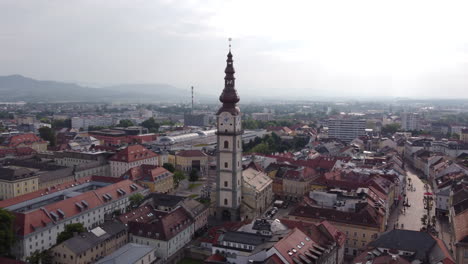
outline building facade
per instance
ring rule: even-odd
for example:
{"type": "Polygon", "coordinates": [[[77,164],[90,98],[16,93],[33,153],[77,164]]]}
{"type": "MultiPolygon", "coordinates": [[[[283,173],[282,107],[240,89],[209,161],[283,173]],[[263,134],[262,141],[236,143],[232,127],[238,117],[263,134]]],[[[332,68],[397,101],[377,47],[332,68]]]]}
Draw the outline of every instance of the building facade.
{"type": "Polygon", "coordinates": [[[419,114],[415,113],[410,113],[404,112],[406,113],[402,113],[401,118],[401,128],[406,131],[417,130],[421,129],[420,128],[420,123],[421,119],[419,114]]]}
{"type": "Polygon", "coordinates": [[[39,180],[37,174],[30,170],[25,168],[19,168],[11,167],[13,168],[5,167],[0,167],[0,199],[2,200],[9,199],[15,197],[32,192],[39,190],[39,180]]]}
{"type": "Polygon", "coordinates": [[[328,136],[331,138],[336,138],[345,142],[348,143],[357,138],[365,135],[366,124],[366,120],[344,119],[328,119],[328,136]]]}
{"type": "Polygon", "coordinates": [[[261,216],[272,203],[273,201],[273,183],[272,179],[268,177],[265,173],[258,171],[252,168],[248,168],[242,172],[242,196],[243,194],[242,202],[251,212],[248,218],[253,219],[261,216]]]}
{"type": "Polygon", "coordinates": [[[152,216],[146,222],[138,221],[130,221],[128,224],[131,242],[144,245],[149,245],[156,248],[157,256],[166,261],[173,256],[180,250],[181,250],[191,241],[194,234],[194,225],[193,220],[185,209],[181,207],[179,207],[170,212],[155,211],[151,212],[152,216]]]}
{"type": "Polygon", "coordinates": [[[140,145],[130,145],[116,154],[109,160],[110,164],[111,173],[111,177],[120,177],[126,172],[132,168],[145,164],[150,165],[158,165],[158,161],[157,154],[147,149],[140,145]]]}
{"type": "Polygon", "coordinates": [[[12,254],[21,259],[25,259],[36,251],[43,251],[52,247],[56,242],[58,234],[64,230],[66,225],[73,223],[82,223],[86,229],[91,229],[104,223],[105,216],[111,215],[115,212],[124,212],[130,204],[129,197],[135,193],[147,194],[147,190],[129,180],[120,181],[107,177],[90,177],[75,181],[69,182],[58,187],[40,190],[11,199],[0,201],[0,207],[12,212],[16,219],[14,228],[16,232],[17,241],[12,254]]]}
{"type": "Polygon", "coordinates": [[[53,259],[53,264],[86,264],[91,263],[101,258],[110,254],[126,244],[128,239],[127,231],[124,224],[117,222],[109,222],[100,227],[96,227],[89,232],[77,235],[59,244],[52,248],[50,253],[53,259]]]}
{"type": "Polygon", "coordinates": [[[241,116],[240,109],[236,106],[240,99],[235,88],[235,82],[233,62],[231,51],[228,52],[227,59],[227,65],[225,71],[225,87],[219,99],[222,104],[216,115],[217,123],[217,152],[216,203],[216,217],[219,219],[235,221],[240,220],[240,208],[242,196],[242,145],[241,143],[243,131],[241,127],[241,116]]]}

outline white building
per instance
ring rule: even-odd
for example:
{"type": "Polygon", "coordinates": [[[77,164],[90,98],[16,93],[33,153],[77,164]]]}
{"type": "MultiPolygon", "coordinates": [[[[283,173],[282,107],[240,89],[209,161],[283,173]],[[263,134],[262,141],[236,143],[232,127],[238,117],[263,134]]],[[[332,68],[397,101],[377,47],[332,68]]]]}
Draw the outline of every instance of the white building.
{"type": "Polygon", "coordinates": [[[401,128],[406,131],[413,130],[419,130],[420,128],[420,124],[421,118],[419,114],[417,113],[411,113],[403,112],[401,116],[401,128]]]}
{"type": "Polygon", "coordinates": [[[78,117],[72,117],[71,120],[71,127],[75,129],[79,129],[88,130],[89,126],[105,126],[105,127],[114,125],[116,124],[116,120],[111,116],[82,116],[78,117]]]}
{"type": "Polygon", "coordinates": [[[106,215],[111,215],[114,211],[124,212],[129,204],[129,197],[136,192],[146,194],[147,190],[129,180],[125,180],[115,183],[107,181],[102,177],[93,177],[67,183],[61,185],[0,202],[0,207],[10,211],[14,214],[17,220],[14,227],[16,231],[17,242],[12,253],[17,257],[23,260],[36,251],[40,252],[48,249],[55,245],[58,234],[64,230],[66,225],[74,223],[81,223],[89,230],[103,223],[106,215]]]}
{"type": "Polygon", "coordinates": [[[173,211],[167,212],[159,211],[155,210],[148,214],[148,221],[134,221],[128,222],[130,237],[131,242],[144,245],[149,245],[155,247],[157,256],[164,261],[172,257],[180,250],[181,250],[191,241],[194,234],[194,223],[189,213],[183,207],[179,207],[173,211]]]}
{"type": "Polygon", "coordinates": [[[328,138],[336,138],[348,143],[357,138],[365,135],[366,124],[366,120],[350,119],[328,119],[328,138]]]}

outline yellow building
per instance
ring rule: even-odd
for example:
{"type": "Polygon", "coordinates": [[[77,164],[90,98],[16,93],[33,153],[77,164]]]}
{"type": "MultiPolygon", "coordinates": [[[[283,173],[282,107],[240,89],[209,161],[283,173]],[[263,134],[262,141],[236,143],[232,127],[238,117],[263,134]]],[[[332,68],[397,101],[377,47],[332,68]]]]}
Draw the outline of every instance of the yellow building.
{"type": "Polygon", "coordinates": [[[127,231],[124,224],[116,222],[110,222],[105,224],[101,227],[97,227],[88,232],[73,237],[57,245],[50,250],[53,258],[53,263],[67,264],[71,263],[78,264],[82,264],[93,263],[105,256],[110,254],[126,244],[127,242],[127,231]]]}
{"type": "Polygon", "coordinates": [[[319,223],[325,219],[347,236],[347,239],[345,245],[345,255],[350,255],[357,256],[367,245],[371,241],[376,238],[378,234],[385,231],[385,225],[384,216],[369,205],[356,212],[343,211],[327,208],[304,206],[299,206],[292,211],[286,218],[301,221],[315,223],[319,223]]]}
{"type": "MultiPolygon", "coordinates": [[[[245,205],[247,207],[245,212],[252,211],[244,214],[249,216],[250,219],[254,219],[261,216],[271,204],[273,201],[273,180],[268,177],[265,173],[258,171],[252,168],[248,168],[242,172],[242,205],[245,205]]],[[[225,181],[224,186],[226,186],[229,184],[225,181]]]]}
{"type": "Polygon", "coordinates": [[[462,129],[461,135],[460,136],[460,140],[464,142],[468,142],[468,129],[462,129]]]}
{"type": "Polygon", "coordinates": [[[169,193],[173,191],[174,187],[173,174],[167,170],[165,168],[153,165],[141,165],[131,169],[122,177],[131,179],[135,181],[141,185],[148,188],[153,192],[162,193],[169,193]]]}
{"type": "Polygon", "coordinates": [[[168,155],[168,162],[174,165],[176,169],[180,170],[186,174],[189,174],[192,169],[199,171],[201,175],[205,175],[208,171],[208,155],[200,150],[187,150],[178,152],[174,155],[168,155]]]}
{"type": "Polygon", "coordinates": [[[18,148],[29,147],[33,149],[38,152],[43,152],[47,150],[47,147],[48,143],[32,133],[25,133],[27,134],[10,135],[0,146],[0,148],[13,148],[17,149],[18,148]]]}
{"type": "Polygon", "coordinates": [[[31,170],[24,168],[19,168],[11,166],[7,167],[0,168],[0,199],[4,200],[32,192],[38,190],[38,176],[31,170]]]}
{"type": "Polygon", "coordinates": [[[268,176],[274,180],[273,185],[273,190],[275,195],[284,199],[293,200],[301,199],[305,195],[309,192],[311,187],[312,181],[316,178],[316,174],[314,170],[310,168],[301,166],[297,166],[289,164],[284,164],[272,163],[265,169],[268,174],[268,176]]]}

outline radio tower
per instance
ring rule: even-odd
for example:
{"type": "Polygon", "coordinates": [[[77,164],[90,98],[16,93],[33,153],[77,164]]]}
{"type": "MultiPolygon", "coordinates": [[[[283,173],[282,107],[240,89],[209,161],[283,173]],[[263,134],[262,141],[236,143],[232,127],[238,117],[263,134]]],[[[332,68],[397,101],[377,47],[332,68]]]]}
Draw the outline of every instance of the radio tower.
{"type": "Polygon", "coordinates": [[[193,115],[194,105],[194,88],[195,87],[191,86],[191,91],[192,101],[192,105],[191,112],[193,115]]]}

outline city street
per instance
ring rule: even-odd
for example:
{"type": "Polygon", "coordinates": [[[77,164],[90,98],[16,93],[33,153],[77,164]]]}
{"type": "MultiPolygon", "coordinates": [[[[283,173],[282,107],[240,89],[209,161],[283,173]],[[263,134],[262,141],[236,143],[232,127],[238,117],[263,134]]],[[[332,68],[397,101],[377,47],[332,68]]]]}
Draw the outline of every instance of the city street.
{"type": "MultiPolygon", "coordinates": [[[[424,208],[424,203],[423,198],[426,191],[424,188],[424,184],[414,172],[410,168],[407,172],[407,181],[406,198],[410,206],[410,207],[403,206],[403,201],[401,201],[398,207],[395,211],[390,217],[388,223],[388,230],[394,229],[397,225],[397,228],[402,229],[418,231],[422,228],[421,217],[427,212],[424,208]],[[413,188],[416,188],[409,191],[408,187],[411,182],[413,188]],[[406,210],[402,213],[401,213],[404,207],[406,210]]],[[[435,212],[434,208],[433,208],[430,215],[433,216],[435,212]]],[[[432,192],[431,188],[427,192],[432,192]]]]}

